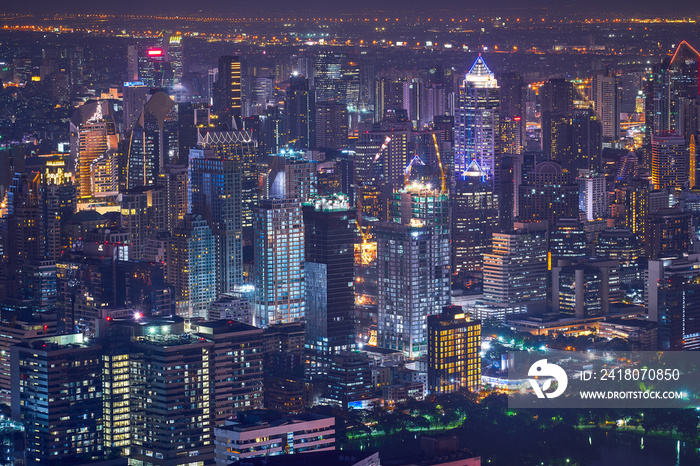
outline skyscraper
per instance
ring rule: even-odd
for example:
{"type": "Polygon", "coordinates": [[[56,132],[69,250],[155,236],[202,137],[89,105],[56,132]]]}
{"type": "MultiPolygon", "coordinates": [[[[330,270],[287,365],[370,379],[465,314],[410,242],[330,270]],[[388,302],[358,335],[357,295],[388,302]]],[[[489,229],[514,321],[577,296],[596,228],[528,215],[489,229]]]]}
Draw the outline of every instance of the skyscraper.
{"type": "Polygon", "coordinates": [[[255,293],[255,325],[266,327],[272,324],[296,322],[301,320],[305,314],[304,224],[301,206],[298,199],[263,199],[256,210],[254,227],[255,235],[254,247],[255,293]]]}
{"type": "Polygon", "coordinates": [[[433,394],[449,393],[465,388],[477,390],[481,382],[481,321],[473,319],[464,313],[462,306],[453,306],[444,307],[441,314],[428,316],[428,390],[433,394]]]}
{"type": "Polygon", "coordinates": [[[40,337],[11,347],[12,418],[27,426],[27,456],[37,463],[75,462],[84,456],[94,460],[103,458],[102,403],[102,382],[101,345],[87,344],[81,333],[51,337],[40,337]]]}
{"type": "Polygon", "coordinates": [[[527,183],[519,185],[519,221],[548,221],[550,228],[554,226],[559,218],[563,217],[572,218],[578,217],[579,194],[578,186],[574,184],[571,175],[563,172],[561,166],[555,162],[545,161],[536,165],[533,171],[529,174],[527,183]]]}
{"type": "Polygon", "coordinates": [[[497,230],[499,195],[491,190],[485,175],[478,165],[476,161],[472,161],[469,167],[462,175],[457,177],[453,201],[452,224],[452,261],[455,274],[478,271],[482,270],[483,254],[489,249],[492,233],[497,230]]]}
{"type": "Polygon", "coordinates": [[[81,200],[87,200],[116,194],[118,190],[117,162],[119,138],[117,134],[111,108],[105,101],[91,101],[78,108],[71,119],[71,167],[76,175],[78,186],[78,195],[81,200]]]}
{"type": "Polygon", "coordinates": [[[355,213],[350,207],[346,195],[338,195],[330,197],[319,197],[303,206],[305,236],[306,312],[306,346],[309,359],[306,373],[312,376],[326,376],[332,355],[352,349],[355,345],[354,296],[353,281],[355,226],[353,222],[355,213]]]}
{"type": "Polygon", "coordinates": [[[377,240],[378,288],[378,346],[402,351],[410,357],[425,355],[427,351],[427,316],[439,313],[450,301],[450,261],[448,200],[446,195],[417,183],[395,193],[390,209],[390,221],[380,223],[375,228],[377,240]]]}
{"type": "Polygon", "coordinates": [[[652,182],[655,189],[659,189],[674,188],[679,190],[689,186],[689,157],[688,150],[684,137],[674,133],[663,133],[661,134],[653,134],[651,138],[651,166],[652,182]]]}
{"type": "Polygon", "coordinates": [[[214,457],[214,433],[211,391],[214,368],[212,362],[213,342],[184,335],[162,333],[158,331],[137,339],[131,343],[130,365],[132,437],[129,460],[141,463],[148,462],[155,466],[176,465],[180,466],[191,465],[194,456],[202,464],[212,464],[214,457]]]}
{"type": "Polygon", "coordinates": [[[290,85],[286,92],[285,103],[284,107],[286,119],[287,137],[287,144],[293,144],[293,147],[302,149],[309,148],[315,148],[316,140],[315,132],[316,128],[315,120],[316,116],[314,91],[310,88],[308,80],[301,76],[292,76],[290,79],[290,85]]]}
{"type": "Polygon", "coordinates": [[[494,75],[485,64],[480,54],[466,75],[460,91],[460,101],[455,122],[455,170],[458,176],[465,172],[472,160],[476,161],[483,171],[493,191],[498,190],[500,160],[499,145],[499,118],[500,104],[498,83],[494,75]]]}
{"type": "Polygon", "coordinates": [[[492,252],[484,254],[483,284],[484,294],[482,303],[477,302],[477,312],[481,318],[503,318],[508,315],[540,310],[546,308],[547,298],[547,242],[544,225],[516,223],[516,231],[493,234],[492,252]]]}
{"type": "Polygon", "coordinates": [[[173,232],[168,244],[167,255],[167,279],[175,288],[177,314],[184,317],[206,317],[209,304],[216,299],[215,239],[210,228],[200,215],[187,214],[184,219],[173,232]]]}
{"type": "Polygon", "coordinates": [[[608,197],[606,187],[606,181],[604,176],[593,171],[585,170],[581,170],[577,179],[579,187],[579,210],[585,213],[586,220],[591,221],[602,218],[606,218],[609,214],[608,197]]]}
{"type": "Polygon", "coordinates": [[[600,73],[593,76],[591,87],[592,100],[594,102],[596,115],[602,125],[602,137],[607,141],[618,141],[620,134],[620,101],[619,82],[617,76],[608,70],[604,74],[600,73]]]}
{"type": "Polygon", "coordinates": [[[242,129],[242,92],[241,88],[242,78],[241,64],[240,57],[236,56],[220,56],[218,64],[218,78],[217,85],[218,97],[215,102],[224,129],[242,129]]]}
{"type": "Polygon", "coordinates": [[[316,147],[320,150],[339,151],[347,147],[348,141],[348,113],[346,105],[334,102],[316,102],[316,147]]]}
{"type": "Polygon", "coordinates": [[[216,241],[215,254],[217,294],[230,293],[243,282],[242,267],[243,263],[242,212],[242,169],[237,160],[218,158],[206,153],[211,151],[205,151],[205,157],[190,157],[190,175],[191,213],[200,215],[212,231],[216,241]]]}

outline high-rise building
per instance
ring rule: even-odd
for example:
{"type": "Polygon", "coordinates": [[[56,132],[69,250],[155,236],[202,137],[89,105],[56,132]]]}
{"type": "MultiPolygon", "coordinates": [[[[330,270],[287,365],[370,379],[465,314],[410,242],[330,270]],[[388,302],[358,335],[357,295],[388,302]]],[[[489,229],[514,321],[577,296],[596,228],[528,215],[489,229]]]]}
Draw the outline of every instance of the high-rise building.
{"type": "Polygon", "coordinates": [[[242,129],[242,92],[241,88],[242,78],[241,64],[240,57],[236,56],[220,56],[218,64],[218,78],[217,85],[218,97],[215,97],[216,104],[224,129],[242,129]]]}
{"type": "Polygon", "coordinates": [[[543,126],[546,113],[553,115],[562,115],[566,116],[571,114],[574,108],[575,90],[572,83],[563,78],[554,78],[549,80],[539,89],[539,93],[541,105],[541,111],[543,118],[543,126]]]}
{"type": "Polygon", "coordinates": [[[103,391],[102,380],[101,345],[87,344],[81,333],[51,337],[38,337],[10,348],[12,397],[12,418],[24,424],[27,430],[27,457],[36,463],[71,463],[83,458],[96,460],[103,458],[102,399],[103,391]]]}
{"type": "Polygon", "coordinates": [[[401,351],[411,357],[423,355],[427,352],[427,316],[440,313],[443,307],[450,303],[450,261],[448,196],[421,184],[408,186],[395,194],[390,209],[390,221],[379,223],[374,229],[377,238],[378,294],[377,302],[378,312],[378,346],[401,351]]]}
{"type": "Polygon", "coordinates": [[[147,336],[139,337],[131,343],[130,365],[132,440],[130,451],[130,462],[149,463],[155,466],[176,465],[191,465],[194,456],[200,464],[212,464],[214,457],[214,432],[211,389],[213,382],[213,357],[214,343],[205,339],[194,338],[189,335],[176,335],[156,329],[147,336]]]}
{"type": "Polygon", "coordinates": [[[57,315],[43,312],[33,312],[28,309],[9,309],[7,302],[3,307],[0,317],[0,403],[11,406],[12,387],[11,382],[11,354],[10,347],[32,339],[40,337],[53,336],[57,334],[57,315]]]}
{"type": "Polygon", "coordinates": [[[371,398],[373,393],[370,358],[359,352],[344,351],[333,356],[328,371],[326,392],[324,398],[330,404],[338,405],[341,409],[346,410],[352,406],[362,407],[362,402],[371,398]]]}
{"type": "Polygon", "coordinates": [[[578,218],[579,192],[578,186],[574,184],[570,174],[563,172],[561,167],[558,163],[551,161],[539,162],[528,176],[527,182],[519,185],[519,221],[548,221],[550,228],[554,226],[559,218],[578,218]]]}
{"type": "Polygon", "coordinates": [[[290,79],[290,85],[286,92],[285,103],[284,107],[286,119],[287,138],[286,142],[294,147],[302,149],[309,148],[315,148],[316,140],[316,114],[314,90],[310,88],[308,80],[301,76],[292,76],[290,79]]]}
{"type": "Polygon", "coordinates": [[[428,390],[433,394],[449,393],[463,389],[477,390],[481,382],[481,321],[473,319],[463,311],[462,306],[452,306],[444,307],[441,314],[428,316],[428,390]]]}
{"type": "Polygon", "coordinates": [[[700,347],[700,286],[697,275],[689,277],[678,274],[659,284],[658,293],[658,338],[660,350],[675,351],[697,351],[700,347]]]}
{"type": "Polygon", "coordinates": [[[123,177],[125,181],[124,185],[128,189],[155,184],[157,176],[167,164],[178,161],[179,146],[178,141],[178,114],[177,105],[167,93],[160,91],[152,95],[143,106],[128,135],[127,149],[125,154],[126,160],[123,177]]]}
{"type": "Polygon", "coordinates": [[[126,133],[132,130],[139,118],[142,112],[149,95],[150,87],[138,81],[124,83],[123,94],[123,128],[126,133]]]}
{"type": "Polygon", "coordinates": [[[514,155],[521,154],[524,148],[526,142],[525,95],[526,86],[520,74],[516,72],[509,72],[499,76],[498,80],[500,87],[500,133],[501,153],[514,155]]]}
{"type": "Polygon", "coordinates": [[[320,197],[303,206],[305,238],[306,330],[306,345],[308,361],[306,371],[311,377],[326,376],[332,355],[353,349],[355,342],[355,326],[354,313],[355,301],[353,285],[354,279],[354,248],[355,238],[354,211],[350,209],[347,195],[338,195],[331,197],[320,197]]]}
{"type": "Polygon", "coordinates": [[[580,221],[575,218],[561,218],[550,232],[549,237],[549,247],[552,264],[556,264],[556,259],[561,259],[582,258],[587,256],[587,242],[586,233],[580,221]]]}
{"type": "Polygon", "coordinates": [[[167,280],[175,287],[176,309],[177,314],[184,317],[206,317],[209,304],[216,299],[215,239],[210,228],[200,215],[187,214],[185,218],[173,232],[167,246],[167,280]]]}
{"type": "Polygon", "coordinates": [[[191,157],[189,170],[190,174],[190,192],[191,200],[190,209],[193,214],[200,215],[212,231],[216,242],[215,254],[217,294],[231,292],[243,282],[242,198],[242,168],[236,160],[226,159],[213,156],[205,152],[204,157],[191,157]]]}
{"type": "Polygon", "coordinates": [[[197,323],[193,331],[194,335],[214,343],[209,363],[214,370],[210,372],[210,389],[212,408],[212,421],[215,426],[223,424],[225,420],[233,419],[238,412],[263,408],[263,329],[242,323],[229,320],[218,320],[204,323],[197,323]]]}
{"type": "Polygon", "coordinates": [[[472,160],[475,160],[484,173],[492,190],[497,191],[499,184],[500,153],[499,148],[499,112],[500,106],[498,82],[485,63],[480,54],[466,75],[460,91],[460,101],[455,120],[455,174],[460,175],[467,170],[472,160]]]}
{"type": "Polygon", "coordinates": [[[629,229],[621,228],[612,228],[605,230],[599,234],[598,241],[595,246],[595,256],[612,260],[616,260],[619,262],[620,278],[621,283],[629,283],[641,278],[639,271],[639,260],[642,255],[643,250],[637,237],[629,229]]]}
{"type": "Polygon", "coordinates": [[[621,297],[620,288],[619,263],[617,260],[601,259],[587,259],[581,260],[559,259],[556,265],[552,267],[552,305],[554,310],[566,315],[574,316],[580,318],[608,314],[611,304],[620,302],[621,297]]]}
{"type": "Polygon", "coordinates": [[[671,188],[680,190],[687,187],[689,183],[689,154],[684,137],[675,133],[663,133],[651,135],[651,172],[654,189],[662,189],[671,188]]]}
{"type": "Polygon", "coordinates": [[[665,208],[649,215],[648,220],[648,228],[646,242],[647,248],[646,252],[647,256],[650,260],[655,260],[666,257],[680,254],[691,251],[691,221],[692,215],[688,212],[684,212],[676,208],[665,208]]]}
{"type": "Polygon", "coordinates": [[[484,173],[480,168],[476,161],[472,161],[467,170],[460,176],[456,178],[455,192],[453,199],[452,224],[452,262],[454,269],[453,273],[481,271],[483,260],[483,254],[489,249],[492,233],[497,230],[498,220],[498,194],[492,191],[484,173]]]}
{"type": "Polygon", "coordinates": [[[587,221],[592,221],[598,219],[609,217],[608,195],[606,187],[606,181],[604,175],[588,170],[580,170],[577,180],[579,187],[579,210],[584,213],[587,221]]]}
{"type": "Polygon", "coordinates": [[[269,155],[268,160],[269,167],[267,174],[263,174],[261,178],[266,180],[264,191],[264,197],[296,199],[302,202],[307,202],[315,196],[318,190],[317,171],[317,162],[305,159],[305,152],[282,149],[279,154],[269,155]]]}
{"type": "Polygon", "coordinates": [[[78,108],[71,119],[71,168],[76,177],[79,198],[86,200],[113,195],[117,194],[118,188],[117,163],[119,138],[117,134],[111,108],[105,101],[91,101],[78,108]]]}
{"type": "Polygon", "coordinates": [[[604,74],[600,73],[593,76],[591,87],[591,94],[595,107],[596,114],[602,126],[602,137],[607,141],[615,141],[619,140],[620,134],[620,110],[621,96],[619,90],[620,84],[617,76],[608,70],[604,74]]]}
{"type": "Polygon", "coordinates": [[[319,150],[334,151],[339,151],[347,147],[348,141],[348,125],[349,121],[348,116],[347,106],[343,104],[335,102],[316,102],[316,126],[315,130],[316,138],[316,146],[319,150]]]}
{"type": "Polygon", "coordinates": [[[242,206],[241,219],[244,245],[252,245],[253,212],[257,204],[257,192],[258,176],[256,162],[257,143],[251,130],[242,130],[240,131],[208,131],[204,133],[198,130],[197,137],[197,146],[205,150],[212,150],[216,158],[236,161],[241,172],[241,198],[242,206]]]}
{"type": "Polygon", "coordinates": [[[493,234],[492,251],[484,255],[483,278],[483,302],[477,302],[476,310],[480,318],[503,318],[508,315],[541,310],[545,309],[547,302],[547,238],[542,224],[533,224],[515,223],[516,231],[493,234]]]}
{"type": "Polygon", "coordinates": [[[297,322],[305,317],[304,225],[301,205],[298,199],[262,199],[256,211],[255,220],[254,264],[255,282],[255,325],[266,327],[271,324],[297,322]]]}

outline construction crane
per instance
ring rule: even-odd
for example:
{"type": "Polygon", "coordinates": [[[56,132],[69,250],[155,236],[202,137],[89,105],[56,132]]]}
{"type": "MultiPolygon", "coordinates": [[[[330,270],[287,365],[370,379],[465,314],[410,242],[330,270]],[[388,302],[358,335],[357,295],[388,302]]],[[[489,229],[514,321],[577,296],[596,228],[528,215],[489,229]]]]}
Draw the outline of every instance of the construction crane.
{"type": "Polygon", "coordinates": [[[447,188],[446,177],[444,169],[442,162],[438,143],[437,138],[435,133],[433,131],[432,136],[439,166],[441,175],[441,194],[447,194],[447,188]]]}
{"type": "Polygon", "coordinates": [[[425,164],[417,154],[412,158],[412,159],[410,163],[406,166],[404,174],[404,186],[408,185],[410,181],[411,170],[414,163],[415,162],[419,164],[424,166],[425,164]]]}
{"type": "MultiPolygon", "coordinates": [[[[369,225],[364,229],[362,223],[363,211],[362,198],[363,200],[362,185],[365,183],[360,183],[357,171],[357,164],[353,162],[353,168],[355,183],[355,191],[357,211],[356,225],[362,237],[362,243],[360,246],[360,254],[362,263],[367,264],[373,261],[376,256],[376,244],[370,242],[369,225]]],[[[378,150],[368,168],[368,172],[379,159],[382,153],[388,146],[391,141],[391,136],[386,136],[383,143],[378,150]]]]}

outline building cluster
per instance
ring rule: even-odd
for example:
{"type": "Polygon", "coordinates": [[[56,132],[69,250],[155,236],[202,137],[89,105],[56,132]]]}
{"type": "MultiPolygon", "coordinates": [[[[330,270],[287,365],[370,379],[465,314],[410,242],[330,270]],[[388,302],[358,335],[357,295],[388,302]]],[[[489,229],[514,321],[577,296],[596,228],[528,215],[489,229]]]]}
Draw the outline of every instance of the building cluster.
{"type": "Polygon", "coordinates": [[[0,397],[26,431],[27,457],[42,463],[96,460],[120,454],[135,465],[225,465],[245,458],[334,450],[334,419],[305,412],[314,405],[330,404],[346,410],[481,387],[481,322],[499,320],[538,335],[599,331],[600,336],[626,339],[634,348],[688,350],[700,348],[700,192],[696,190],[696,140],[700,135],[700,55],[685,41],[640,82],[640,112],[621,122],[620,78],[613,69],[596,69],[585,82],[556,78],[533,84],[516,72],[494,73],[480,54],[465,73],[439,67],[426,70],[379,69],[349,53],[295,54],[277,68],[248,64],[243,56],[222,55],[201,95],[184,94],[187,74],[179,34],[163,32],[155,42],[128,46],[128,82],[80,102],[68,122],[70,138],[46,153],[20,143],[0,146],[0,397]],[[285,413],[276,418],[250,412],[263,409],[285,413]]]}

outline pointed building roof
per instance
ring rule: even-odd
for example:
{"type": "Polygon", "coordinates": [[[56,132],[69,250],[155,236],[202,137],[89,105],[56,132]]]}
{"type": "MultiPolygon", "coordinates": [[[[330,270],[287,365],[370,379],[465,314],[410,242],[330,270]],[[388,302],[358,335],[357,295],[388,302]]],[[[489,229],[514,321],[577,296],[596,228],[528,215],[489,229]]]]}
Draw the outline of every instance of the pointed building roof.
{"type": "Polygon", "coordinates": [[[471,84],[476,87],[498,87],[494,74],[487,66],[481,54],[479,54],[469,71],[466,75],[465,80],[466,82],[471,84]]]}
{"type": "Polygon", "coordinates": [[[467,168],[463,173],[462,175],[463,177],[470,176],[476,176],[480,177],[485,176],[485,173],[481,168],[475,159],[472,159],[467,168]]]}
{"type": "Polygon", "coordinates": [[[700,53],[687,42],[684,40],[679,43],[670,61],[670,65],[675,65],[678,61],[683,62],[687,60],[694,60],[697,62],[700,58],[700,53]]]}

